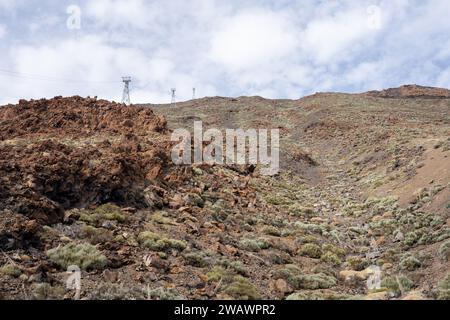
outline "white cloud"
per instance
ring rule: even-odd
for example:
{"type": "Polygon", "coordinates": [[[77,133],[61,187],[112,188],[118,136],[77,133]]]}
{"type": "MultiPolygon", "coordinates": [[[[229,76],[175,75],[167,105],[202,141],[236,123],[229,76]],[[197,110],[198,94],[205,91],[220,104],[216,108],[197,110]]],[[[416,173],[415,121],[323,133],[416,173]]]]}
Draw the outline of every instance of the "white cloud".
{"type": "Polygon", "coordinates": [[[10,9],[18,5],[19,1],[20,0],[0,0],[0,8],[5,9],[10,9]]]}
{"type": "Polygon", "coordinates": [[[140,0],[97,0],[93,1],[89,1],[86,10],[86,15],[94,19],[98,24],[110,27],[131,27],[144,28],[150,25],[158,13],[155,8],[155,6],[149,5],[146,1],[140,0]]]}
{"type": "Polygon", "coordinates": [[[5,36],[7,32],[6,30],[6,26],[0,24],[0,39],[4,37],[5,36]]]}
{"type": "Polygon", "coordinates": [[[442,71],[439,75],[437,81],[437,85],[441,87],[443,87],[450,88],[450,67],[445,70],[442,71]]]}
{"type": "Polygon", "coordinates": [[[354,50],[358,50],[368,37],[374,34],[376,31],[370,27],[370,21],[364,6],[354,10],[339,12],[331,16],[312,20],[306,28],[303,34],[303,48],[315,62],[319,64],[340,62],[347,59],[349,54],[354,50]]]}
{"type": "Polygon", "coordinates": [[[234,71],[258,67],[264,68],[268,64],[278,59],[281,59],[293,53],[297,45],[298,40],[292,27],[287,20],[285,15],[265,10],[249,10],[246,12],[237,14],[237,15],[224,19],[216,31],[212,34],[211,45],[211,49],[209,55],[211,60],[224,66],[234,71]]]}
{"type": "MultiPolygon", "coordinates": [[[[1,24],[7,27],[7,34],[0,43],[1,68],[27,74],[33,74],[67,79],[96,81],[119,80],[113,84],[90,84],[45,81],[23,77],[0,82],[1,99],[50,97],[54,95],[95,95],[111,99],[120,99],[122,87],[120,76],[132,75],[132,101],[170,102],[170,87],[177,87],[178,100],[190,99],[193,87],[197,87],[197,97],[208,95],[249,95],[260,94],[267,97],[294,98],[318,91],[360,91],[400,85],[406,83],[449,86],[450,7],[447,0],[422,1],[414,0],[319,1],[255,0],[234,1],[202,0],[182,1],[109,0],[79,1],[82,12],[82,28],[74,32],[65,27],[65,1],[58,5],[48,0],[41,0],[37,6],[17,5],[28,1],[0,0],[0,8],[12,9],[0,11],[1,24]],[[371,5],[378,5],[380,9],[380,29],[373,29],[370,24],[373,12],[366,9],[371,5]]],[[[2,79],[10,79],[0,73],[2,79]]]]}
{"type": "Polygon", "coordinates": [[[50,97],[58,95],[67,95],[98,96],[120,101],[122,85],[120,77],[130,75],[134,78],[132,84],[133,89],[132,96],[134,102],[167,102],[169,95],[169,91],[172,86],[179,88],[178,95],[180,100],[192,98],[192,87],[198,85],[198,92],[206,94],[216,94],[217,90],[202,79],[176,70],[173,62],[162,56],[148,54],[144,51],[136,48],[111,46],[100,38],[95,36],[87,36],[82,38],[65,40],[55,44],[46,44],[39,46],[21,46],[12,50],[11,55],[16,71],[23,75],[15,84],[10,93],[10,97],[20,97],[25,91],[28,97],[50,97]],[[34,75],[46,75],[46,78],[38,77],[34,75]]]}

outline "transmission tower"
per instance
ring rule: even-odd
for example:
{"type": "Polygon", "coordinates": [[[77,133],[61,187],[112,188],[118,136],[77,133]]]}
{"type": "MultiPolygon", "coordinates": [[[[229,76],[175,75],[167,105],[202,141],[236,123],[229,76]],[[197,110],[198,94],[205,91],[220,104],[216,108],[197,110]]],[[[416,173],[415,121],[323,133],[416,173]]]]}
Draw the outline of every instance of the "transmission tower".
{"type": "Polygon", "coordinates": [[[196,98],[196,89],[194,86],[193,91],[192,101],[193,100],[197,99],[196,98]]]}
{"type": "Polygon", "coordinates": [[[172,97],[171,104],[174,105],[176,104],[176,88],[172,88],[171,90],[172,94],[172,97]]]}
{"type": "Polygon", "coordinates": [[[129,105],[131,104],[130,97],[130,89],[131,77],[122,77],[122,80],[124,84],[124,88],[123,93],[122,103],[129,105]]]}

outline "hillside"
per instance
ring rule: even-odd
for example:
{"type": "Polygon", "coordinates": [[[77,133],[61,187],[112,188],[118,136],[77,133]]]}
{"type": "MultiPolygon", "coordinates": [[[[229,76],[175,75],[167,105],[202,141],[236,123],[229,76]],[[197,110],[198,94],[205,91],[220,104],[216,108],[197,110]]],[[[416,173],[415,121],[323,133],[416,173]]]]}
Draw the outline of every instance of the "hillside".
{"type": "Polygon", "coordinates": [[[0,288],[0,299],[73,299],[75,292],[65,289],[66,268],[74,264],[83,268],[81,298],[86,299],[396,299],[450,299],[450,93],[445,89],[405,86],[400,88],[362,94],[320,93],[297,100],[267,100],[260,97],[206,98],[170,105],[125,106],[100,100],[75,97],[22,102],[0,108],[0,288]],[[175,166],[170,160],[170,131],[180,128],[191,129],[196,120],[202,120],[205,128],[281,129],[281,173],[273,177],[263,176],[248,166],[175,166]],[[375,265],[382,269],[382,289],[368,290],[366,283],[375,265]]]}

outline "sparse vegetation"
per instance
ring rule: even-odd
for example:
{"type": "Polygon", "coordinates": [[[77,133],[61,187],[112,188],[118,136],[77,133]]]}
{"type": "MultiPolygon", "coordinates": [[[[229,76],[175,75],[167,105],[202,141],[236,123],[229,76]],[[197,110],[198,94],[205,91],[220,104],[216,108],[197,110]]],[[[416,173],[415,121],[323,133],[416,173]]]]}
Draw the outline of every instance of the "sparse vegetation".
{"type": "Polygon", "coordinates": [[[401,259],[399,266],[402,270],[413,271],[421,267],[422,264],[420,260],[413,256],[409,255],[408,255],[401,259]]]}
{"type": "Polygon", "coordinates": [[[166,251],[172,249],[182,251],[187,248],[187,244],[185,241],[174,239],[164,237],[152,232],[147,231],[139,234],[138,239],[139,243],[143,246],[155,251],[166,251]]]}
{"type": "Polygon", "coordinates": [[[0,198],[0,277],[0,299],[71,299],[75,293],[64,288],[65,272],[69,265],[79,265],[83,270],[81,299],[279,299],[308,300],[449,298],[449,278],[446,267],[450,259],[450,232],[448,210],[449,176],[445,165],[448,161],[448,121],[449,99],[369,98],[365,95],[318,94],[299,101],[268,101],[262,98],[208,98],[178,103],[178,108],[127,106],[93,99],[67,98],[28,102],[1,109],[3,136],[0,147],[4,162],[0,198]],[[174,166],[170,159],[170,128],[183,127],[193,119],[202,120],[205,124],[220,128],[225,125],[245,128],[280,127],[281,172],[275,177],[261,175],[261,166],[174,166]],[[382,272],[382,289],[368,291],[367,282],[374,274],[376,265],[382,272]],[[166,115],[168,125],[160,115],[166,115]]]}
{"type": "Polygon", "coordinates": [[[83,210],[80,214],[80,221],[82,221],[95,226],[100,224],[104,221],[115,221],[121,223],[125,222],[126,218],[119,207],[113,204],[105,204],[98,207],[94,210],[83,210]]]}
{"type": "Polygon", "coordinates": [[[148,290],[147,295],[148,299],[155,300],[163,300],[167,301],[172,300],[184,300],[185,298],[181,295],[174,289],[166,289],[168,288],[159,287],[159,288],[148,290]]]}
{"type": "Polygon", "coordinates": [[[39,283],[34,285],[34,288],[32,292],[32,298],[36,300],[59,300],[63,299],[65,292],[65,290],[61,287],[57,286],[53,286],[48,283],[39,283]]]}
{"type": "Polygon", "coordinates": [[[315,244],[309,243],[307,243],[300,248],[299,253],[300,255],[312,258],[317,259],[321,258],[322,254],[322,250],[321,247],[315,244]]]}
{"type": "Polygon", "coordinates": [[[14,264],[7,264],[0,268],[0,273],[6,275],[16,278],[20,277],[22,273],[22,269],[18,266],[14,264]]]}
{"type": "Polygon", "coordinates": [[[356,256],[349,256],[348,258],[347,256],[346,262],[351,269],[357,271],[361,271],[368,267],[369,265],[369,261],[366,259],[356,256]]]}
{"type": "Polygon", "coordinates": [[[84,270],[95,269],[103,269],[107,264],[107,258],[94,246],[90,244],[84,243],[71,243],[67,245],[62,247],[58,247],[47,251],[47,255],[50,260],[54,263],[60,267],[65,270],[70,266],[74,265],[84,270]]]}
{"type": "Polygon", "coordinates": [[[261,297],[256,287],[247,279],[241,276],[235,276],[231,284],[227,285],[224,290],[225,293],[231,296],[235,299],[240,300],[257,300],[261,298],[261,297]]]}
{"type": "Polygon", "coordinates": [[[447,274],[447,275],[440,283],[438,287],[438,299],[441,300],[450,300],[450,274],[447,274]]]}
{"type": "Polygon", "coordinates": [[[208,266],[211,262],[211,259],[206,253],[202,252],[188,252],[190,253],[185,253],[183,256],[187,263],[188,264],[197,267],[204,267],[208,266]]]}
{"type": "Polygon", "coordinates": [[[271,247],[270,243],[265,239],[264,238],[260,238],[258,239],[244,239],[240,241],[240,247],[244,250],[250,251],[257,252],[261,250],[267,249],[271,247]]]}
{"type": "Polygon", "coordinates": [[[330,264],[335,266],[339,266],[342,262],[342,261],[339,257],[339,256],[329,251],[327,252],[321,256],[322,261],[323,261],[330,264]]]}
{"type": "Polygon", "coordinates": [[[286,266],[274,272],[274,278],[280,278],[285,280],[297,290],[302,289],[308,290],[325,289],[331,288],[337,284],[337,280],[332,276],[327,275],[323,273],[309,275],[302,272],[297,266],[291,265],[286,265],[286,266]]]}
{"type": "Polygon", "coordinates": [[[411,290],[414,286],[414,284],[411,280],[404,276],[394,276],[390,277],[387,277],[383,278],[381,285],[382,287],[387,289],[394,294],[396,295],[394,296],[399,296],[406,293],[411,290]]]}
{"type": "Polygon", "coordinates": [[[88,298],[90,300],[146,300],[147,298],[146,291],[141,288],[126,288],[123,284],[109,283],[104,283],[90,292],[88,298]]]}
{"type": "Polygon", "coordinates": [[[449,261],[450,257],[450,241],[448,241],[446,242],[440,246],[439,251],[439,255],[443,261],[449,261]]]}

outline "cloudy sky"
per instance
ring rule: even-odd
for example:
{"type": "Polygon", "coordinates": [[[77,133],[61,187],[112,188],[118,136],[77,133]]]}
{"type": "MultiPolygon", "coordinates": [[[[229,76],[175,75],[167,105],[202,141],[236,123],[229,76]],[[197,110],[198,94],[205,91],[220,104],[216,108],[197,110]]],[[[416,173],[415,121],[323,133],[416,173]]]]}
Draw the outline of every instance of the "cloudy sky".
{"type": "Polygon", "coordinates": [[[191,99],[193,86],[197,89],[197,97],[218,95],[225,96],[260,95],[269,98],[296,98],[319,91],[335,91],[356,92],[397,86],[410,83],[435,86],[450,87],[450,6],[449,0],[250,0],[145,0],[0,0],[0,104],[14,102],[21,98],[35,98],[69,95],[95,96],[120,101],[122,93],[121,76],[133,77],[131,102],[170,102],[170,88],[176,87],[178,100],[191,99]]]}

